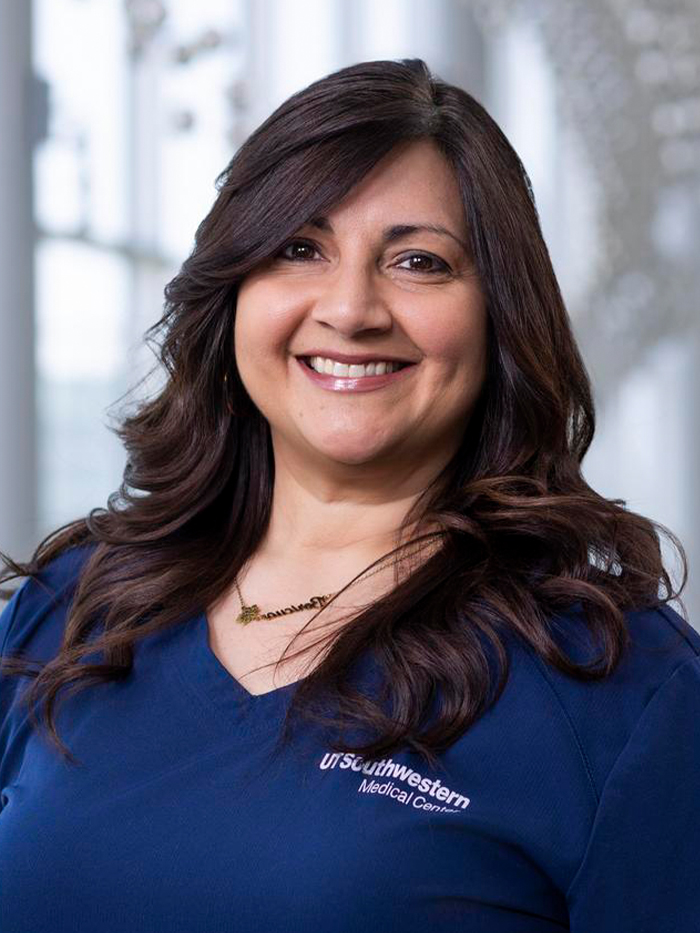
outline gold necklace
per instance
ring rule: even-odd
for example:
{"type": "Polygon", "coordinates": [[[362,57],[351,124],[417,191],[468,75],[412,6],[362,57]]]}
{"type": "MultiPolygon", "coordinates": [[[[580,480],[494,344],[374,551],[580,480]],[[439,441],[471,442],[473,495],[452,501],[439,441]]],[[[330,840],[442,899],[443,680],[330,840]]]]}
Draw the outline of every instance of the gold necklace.
{"type": "MultiPolygon", "coordinates": [[[[238,583],[237,577],[234,582],[241,604],[241,610],[236,619],[238,623],[246,625],[253,621],[264,619],[270,619],[309,609],[318,609],[323,607],[336,593],[314,596],[304,603],[288,606],[282,609],[261,613],[258,604],[246,605],[238,583]]],[[[365,577],[367,579],[385,568],[381,566],[365,577]]],[[[393,566],[398,563],[397,559],[388,566],[393,566]]]]}

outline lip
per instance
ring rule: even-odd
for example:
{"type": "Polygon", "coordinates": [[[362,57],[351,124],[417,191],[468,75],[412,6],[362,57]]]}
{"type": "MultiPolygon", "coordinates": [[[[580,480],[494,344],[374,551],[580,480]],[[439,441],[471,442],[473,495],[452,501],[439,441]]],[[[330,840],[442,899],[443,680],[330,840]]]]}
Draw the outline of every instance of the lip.
{"type": "Polygon", "coordinates": [[[369,354],[346,354],[334,351],[319,349],[311,349],[302,354],[295,354],[297,359],[307,358],[317,356],[328,358],[341,363],[356,364],[362,364],[377,361],[408,363],[414,363],[418,361],[398,357],[391,354],[382,355],[381,353],[369,354]]]}
{"type": "Polygon", "coordinates": [[[407,374],[414,370],[417,364],[412,364],[392,373],[372,376],[352,377],[344,377],[318,373],[305,363],[302,358],[296,357],[298,365],[306,376],[314,383],[320,387],[333,391],[348,392],[363,392],[375,390],[406,378],[407,374]]]}

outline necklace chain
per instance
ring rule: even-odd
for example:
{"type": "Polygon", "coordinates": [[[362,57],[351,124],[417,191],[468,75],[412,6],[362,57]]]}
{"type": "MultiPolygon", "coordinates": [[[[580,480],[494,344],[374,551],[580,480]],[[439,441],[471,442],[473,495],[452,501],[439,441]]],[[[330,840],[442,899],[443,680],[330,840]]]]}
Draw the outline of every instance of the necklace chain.
{"type": "MultiPolygon", "coordinates": [[[[236,619],[238,623],[246,625],[253,621],[272,618],[310,609],[321,609],[338,592],[325,595],[317,595],[298,605],[292,605],[262,614],[257,604],[246,605],[236,576],[234,583],[241,605],[241,610],[236,619]]],[[[367,579],[385,568],[380,566],[365,577],[367,579]]],[[[395,566],[399,560],[395,560],[388,566],[395,566]]]]}

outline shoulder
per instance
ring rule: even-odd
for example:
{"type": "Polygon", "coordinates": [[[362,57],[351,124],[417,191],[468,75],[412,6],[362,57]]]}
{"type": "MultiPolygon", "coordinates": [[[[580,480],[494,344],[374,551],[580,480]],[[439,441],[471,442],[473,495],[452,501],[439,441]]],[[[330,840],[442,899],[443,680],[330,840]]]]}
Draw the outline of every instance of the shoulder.
{"type": "MultiPolygon", "coordinates": [[[[546,662],[528,647],[529,666],[553,694],[579,751],[597,795],[601,793],[605,780],[652,703],[654,709],[663,711],[665,703],[669,708],[669,716],[677,714],[676,705],[685,703],[689,722],[700,715],[700,634],[669,605],[627,612],[624,617],[631,641],[613,672],[601,680],[584,681],[573,678],[546,662]]],[[[599,649],[580,608],[575,607],[553,618],[553,635],[572,660],[581,663],[594,660],[599,649]]]]}
{"type": "Polygon", "coordinates": [[[29,658],[48,656],[58,647],[67,609],[77,586],[82,569],[96,545],[91,543],[67,549],[47,564],[33,577],[27,578],[15,591],[12,597],[2,608],[0,615],[0,656],[14,654],[19,651],[25,652],[29,658]]]}
{"type": "MultiPolygon", "coordinates": [[[[640,688],[653,691],[681,664],[700,655],[700,633],[669,605],[624,612],[624,621],[629,637],[629,643],[613,673],[601,683],[611,689],[617,685],[637,684],[640,688]]],[[[600,641],[593,633],[579,603],[551,619],[551,634],[555,641],[570,658],[578,663],[593,662],[600,652],[600,641]]],[[[539,665],[544,672],[553,674],[553,668],[543,662],[539,665]]]]}
{"type": "Polygon", "coordinates": [[[630,631],[637,636],[627,658],[607,685],[599,685],[601,700],[594,708],[595,722],[576,703],[571,706],[598,781],[598,804],[581,861],[566,891],[571,929],[660,930],[695,930],[700,904],[697,863],[700,830],[697,791],[700,763],[698,724],[700,720],[700,657],[697,632],[667,606],[629,617],[630,631]]]}

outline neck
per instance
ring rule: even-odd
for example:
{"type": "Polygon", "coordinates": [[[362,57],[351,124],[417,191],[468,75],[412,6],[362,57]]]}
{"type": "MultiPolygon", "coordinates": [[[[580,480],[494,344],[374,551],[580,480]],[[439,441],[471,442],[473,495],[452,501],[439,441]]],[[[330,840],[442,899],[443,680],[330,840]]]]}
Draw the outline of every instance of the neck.
{"type": "Polygon", "coordinates": [[[408,573],[443,541],[437,534],[396,555],[392,553],[398,546],[420,535],[438,530],[436,526],[417,519],[402,527],[410,511],[443,466],[444,459],[416,462],[403,457],[390,463],[353,464],[321,463],[319,458],[301,457],[293,447],[280,441],[273,433],[275,460],[274,482],[270,518],[265,534],[254,555],[251,580],[253,591],[265,581],[276,580],[287,590],[299,591],[319,585],[324,593],[335,590],[386,554],[392,554],[382,564],[386,569],[371,578],[375,585],[382,585],[385,577],[408,573]]]}
{"type": "MultiPolygon", "coordinates": [[[[270,521],[259,551],[271,559],[292,559],[332,564],[341,559],[355,559],[368,563],[397,546],[402,523],[420,493],[411,493],[402,497],[371,495],[366,489],[354,497],[346,491],[319,491],[318,487],[297,483],[293,477],[276,475],[270,521]]],[[[401,533],[403,541],[419,532],[418,523],[414,522],[401,533]]]]}

